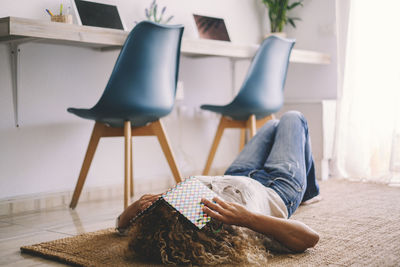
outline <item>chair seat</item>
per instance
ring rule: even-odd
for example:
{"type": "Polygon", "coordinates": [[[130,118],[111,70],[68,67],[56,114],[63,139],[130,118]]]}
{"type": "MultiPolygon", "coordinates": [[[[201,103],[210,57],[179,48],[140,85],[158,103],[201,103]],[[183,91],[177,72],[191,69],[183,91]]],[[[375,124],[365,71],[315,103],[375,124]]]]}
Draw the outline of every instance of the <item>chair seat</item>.
{"type": "Polygon", "coordinates": [[[283,93],[283,89],[286,77],[290,53],[294,44],[294,40],[281,38],[275,36],[271,36],[263,41],[253,59],[243,83],[238,93],[231,103],[223,106],[211,105],[202,105],[200,108],[218,113],[237,121],[247,121],[254,114],[257,120],[262,119],[278,111],[282,107],[284,99],[283,93]]]}
{"type": "Polygon", "coordinates": [[[257,120],[261,119],[270,115],[278,111],[280,109],[264,109],[266,108],[261,109],[256,107],[245,107],[242,105],[235,105],[232,103],[230,104],[221,106],[219,105],[212,105],[204,104],[206,105],[201,105],[201,109],[207,110],[210,111],[221,114],[221,115],[226,116],[234,120],[243,121],[244,121],[248,120],[251,115],[255,115],[257,120]]]}
{"type": "Polygon", "coordinates": [[[152,112],[143,112],[142,110],[128,111],[110,111],[90,109],[72,108],[68,108],[67,111],[80,117],[85,119],[94,120],[108,125],[112,127],[123,127],[125,121],[131,121],[132,126],[143,126],[151,122],[153,122],[169,114],[171,110],[160,109],[158,110],[152,110],[152,112]]]}

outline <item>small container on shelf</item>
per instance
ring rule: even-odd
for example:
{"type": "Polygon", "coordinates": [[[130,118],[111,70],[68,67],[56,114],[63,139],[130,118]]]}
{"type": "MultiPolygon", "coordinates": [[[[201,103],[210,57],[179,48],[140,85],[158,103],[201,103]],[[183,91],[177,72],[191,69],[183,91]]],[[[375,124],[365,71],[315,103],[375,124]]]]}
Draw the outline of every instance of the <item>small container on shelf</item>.
{"type": "Polygon", "coordinates": [[[54,22],[59,22],[63,23],[72,24],[73,22],[72,15],[70,14],[66,14],[68,15],[55,15],[51,16],[51,21],[54,22]]]}

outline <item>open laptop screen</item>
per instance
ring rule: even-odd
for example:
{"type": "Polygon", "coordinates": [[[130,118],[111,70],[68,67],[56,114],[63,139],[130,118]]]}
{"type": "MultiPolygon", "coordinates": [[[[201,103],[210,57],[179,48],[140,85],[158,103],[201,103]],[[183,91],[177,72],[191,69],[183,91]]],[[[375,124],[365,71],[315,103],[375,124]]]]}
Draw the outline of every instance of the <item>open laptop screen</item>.
{"type": "Polygon", "coordinates": [[[113,5],[106,4],[94,2],[79,0],[74,0],[79,17],[82,25],[108,28],[119,29],[124,30],[124,29],[117,7],[113,5]]]}
{"type": "Polygon", "coordinates": [[[224,41],[230,41],[230,38],[224,21],[222,18],[218,18],[205,16],[194,14],[193,15],[197,27],[198,33],[200,38],[207,39],[219,40],[224,41]]]}

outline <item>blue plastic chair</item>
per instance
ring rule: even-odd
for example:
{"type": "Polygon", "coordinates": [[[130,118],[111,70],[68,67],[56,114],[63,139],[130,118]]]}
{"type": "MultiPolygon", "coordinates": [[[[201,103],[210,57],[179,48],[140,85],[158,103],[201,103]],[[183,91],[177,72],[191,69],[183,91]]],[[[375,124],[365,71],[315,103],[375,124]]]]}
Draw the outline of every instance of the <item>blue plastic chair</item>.
{"type": "Polygon", "coordinates": [[[170,113],[174,104],[178,75],[181,41],[183,30],[183,25],[160,25],[146,20],[137,24],[129,34],[122,48],[104,92],[96,105],[89,109],[68,108],[68,111],[80,117],[96,121],[94,127],[70,206],[72,208],[76,207],[81,192],[89,169],[100,138],[105,137],[125,136],[125,170],[124,207],[128,205],[130,196],[133,196],[132,151],[131,137],[155,135],[158,139],[177,183],[182,180],[160,119],[170,113]]]}
{"type": "Polygon", "coordinates": [[[240,146],[240,150],[244,147],[246,135],[245,136],[246,129],[250,129],[250,137],[254,136],[257,128],[261,127],[265,122],[273,118],[273,113],[277,112],[283,106],[283,92],[291,51],[295,43],[294,39],[286,39],[274,36],[270,36],[261,44],[250,66],[249,70],[242,86],[239,92],[232,102],[224,106],[212,105],[201,105],[202,109],[211,111],[222,115],[220,121],[203,173],[204,176],[208,174],[222,135],[225,128],[241,128],[240,146]]]}

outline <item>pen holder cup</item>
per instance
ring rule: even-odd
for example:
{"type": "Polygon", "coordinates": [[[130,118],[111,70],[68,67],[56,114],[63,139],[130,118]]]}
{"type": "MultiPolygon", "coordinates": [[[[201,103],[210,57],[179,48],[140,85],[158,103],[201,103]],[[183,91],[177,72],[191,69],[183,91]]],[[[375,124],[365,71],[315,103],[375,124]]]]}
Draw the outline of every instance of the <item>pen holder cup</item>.
{"type": "Polygon", "coordinates": [[[54,22],[59,22],[63,23],[72,24],[72,15],[68,14],[70,15],[57,15],[51,16],[51,21],[54,22]]]}

